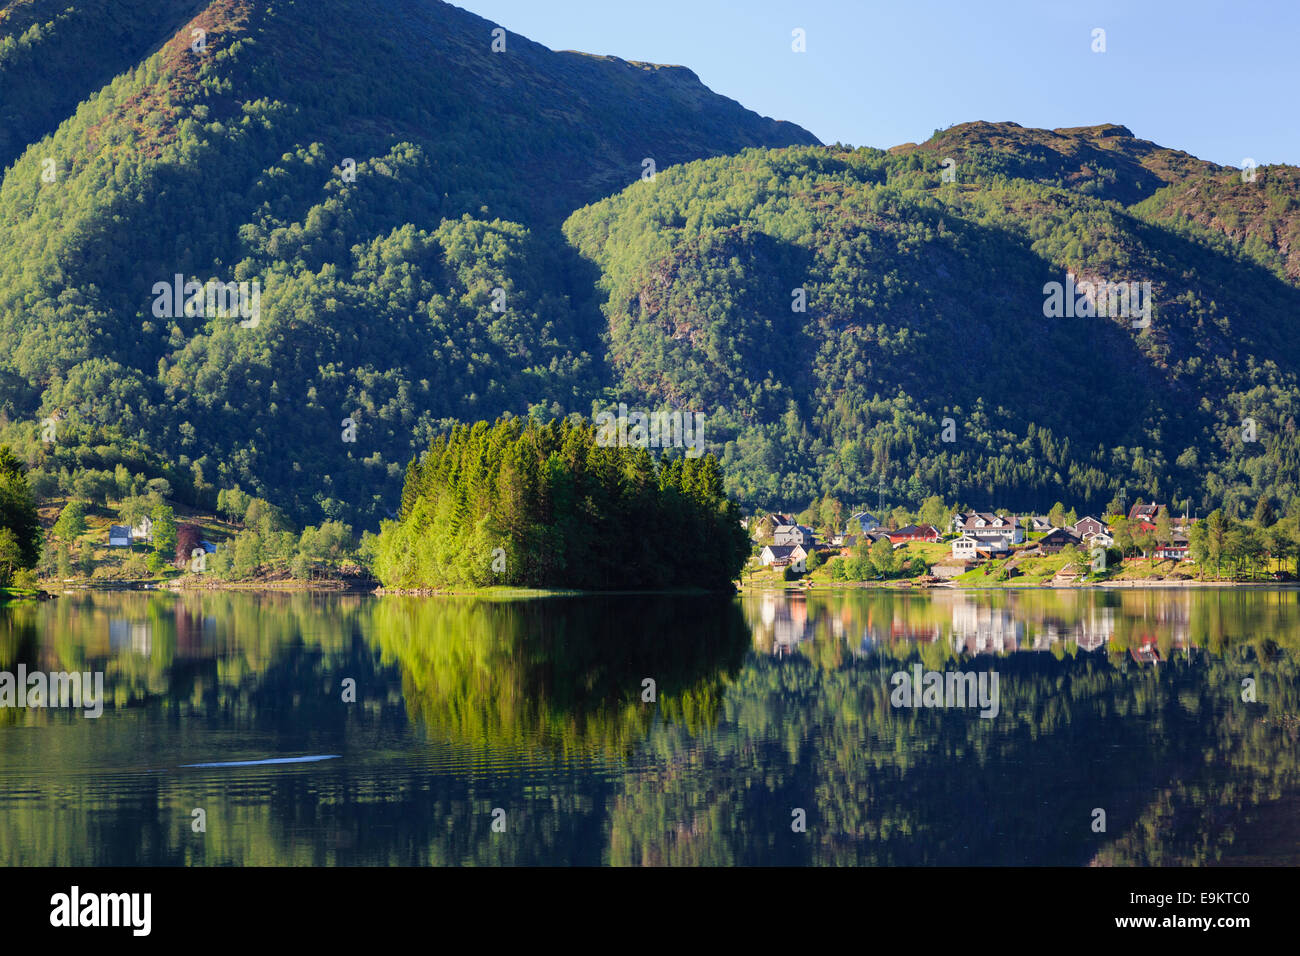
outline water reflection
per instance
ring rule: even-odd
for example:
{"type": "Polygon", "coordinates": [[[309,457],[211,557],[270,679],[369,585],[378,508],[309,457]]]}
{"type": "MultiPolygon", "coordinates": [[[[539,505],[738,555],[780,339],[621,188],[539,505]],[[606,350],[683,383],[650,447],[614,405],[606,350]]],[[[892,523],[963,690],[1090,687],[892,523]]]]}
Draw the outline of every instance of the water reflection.
{"type": "Polygon", "coordinates": [[[858,590],[742,597],[613,597],[514,601],[382,599],[354,595],[90,594],[0,608],[0,669],[103,670],[109,702],[99,721],[50,709],[0,708],[0,863],[43,864],[1005,864],[1300,862],[1295,816],[1278,811],[1300,800],[1298,592],[1287,590],[904,592],[858,590]],[[995,668],[1002,679],[999,717],[982,721],[971,710],[896,710],[889,703],[889,675],[916,662],[936,670],[995,668]],[[1107,808],[1109,832],[1091,832],[1091,810],[1107,808]],[[194,807],[207,809],[208,833],[189,829],[194,807]],[[789,829],[794,807],[807,813],[808,833],[789,829]],[[497,808],[506,810],[506,833],[490,829],[497,808]],[[355,682],[355,703],[344,701],[345,681],[355,682]]]}
{"type": "MultiPolygon", "coordinates": [[[[1218,604],[1225,594],[1205,591],[1136,592],[1070,591],[983,592],[943,590],[920,593],[862,589],[836,592],[767,592],[747,597],[757,651],[784,658],[801,644],[824,634],[843,641],[858,655],[870,655],[882,646],[946,642],[955,655],[1005,654],[1020,651],[1051,651],[1055,645],[1091,652],[1108,647],[1119,653],[1150,648],[1159,659],[1158,647],[1187,651],[1192,645],[1192,608],[1218,604]]],[[[1222,620],[1206,618],[1206,639],[1222,640],[1222,620]]],[[[1215,607],[1212,614],[1240,615],[1241,609],[1215,607]]],[[[1252,606],[1264,601],[1258,594],[1247,599],[1252,606]]]]}

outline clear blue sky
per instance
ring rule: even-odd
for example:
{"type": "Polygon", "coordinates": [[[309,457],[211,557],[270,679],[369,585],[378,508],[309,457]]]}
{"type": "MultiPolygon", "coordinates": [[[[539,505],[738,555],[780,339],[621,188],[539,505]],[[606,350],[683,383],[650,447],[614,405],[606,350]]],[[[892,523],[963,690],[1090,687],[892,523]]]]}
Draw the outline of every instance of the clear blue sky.
{"type": "Polygon", "coordinates": [[[881,147],[925,140],[935,129],[970,120],[1005,121],[1050,128],[1112,123],[1127,125],[1135,135],[1221,164],[1240,166],[1243,159],[1300,165],[1300,0],[645,0],[460,0],[455,4],[549,47],[688,66],[712,89],[762,114],[799,123],[824,141],[881,147]],[[807,53],[791,52],[791,30],[806,30],[807,53]],[[1106,53],[1092,53],[1092,30],[1106,29],[1106,53]]]}

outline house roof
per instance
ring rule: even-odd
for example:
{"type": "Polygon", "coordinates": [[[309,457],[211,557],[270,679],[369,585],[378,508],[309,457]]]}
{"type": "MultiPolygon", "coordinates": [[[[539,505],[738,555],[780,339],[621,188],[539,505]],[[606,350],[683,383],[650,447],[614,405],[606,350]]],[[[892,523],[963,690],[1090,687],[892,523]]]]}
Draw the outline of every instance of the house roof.
{"type": "Polygon", "coordinates": [[[977,513],[973,512],[966,517],[962,524],[962,528],[1007,527],[1019,527],[1019,521],[1013,516],[1001,516],[991,513],[977,513]]]}
{"type": "Polygon", "coordinates": [[[129,537],[131,532],[130,527],[119,525],[110,525],[109,537],[129,537]]]}
{"type": "Polygon", "coordinates": [[[800,545],[767,545],[763,550],[771,553],[774,559],[779,560],[793,558],[807,557],[807,551],[800,545]]]}
{"type": "Polygon", "coordinates": [[[909,525],[890,533],[891,537],[894,536],[924,534],[925,535],[937,535],[937,529],[929,525],[922,526],[918,525],[909,525]]]}

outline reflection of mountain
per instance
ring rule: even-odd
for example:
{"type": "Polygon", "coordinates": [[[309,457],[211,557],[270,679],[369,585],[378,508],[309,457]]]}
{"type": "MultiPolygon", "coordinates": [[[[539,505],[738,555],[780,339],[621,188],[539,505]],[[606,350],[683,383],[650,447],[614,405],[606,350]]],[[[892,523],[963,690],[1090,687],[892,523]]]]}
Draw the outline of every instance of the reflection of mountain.
{"type": "MultiPolygon", "coordinates": [[[[905,594],[858,590],[771,600],[624,596],[523,602],[249,595],[97,595],[0,610],[0,665],[19,659],[72,670],[83,659],[107,665],[109,705],[99,722],[64,714],[0,713],[27,725],[0,728],[0,864],[324,864],[967,864],[1200,863],[1231,860],[1237,834],[1258,814],[1291,808],[1300,789],[1300,596],[1296,592],[905,594]],[[895,710],[888,702],[888,676],[919,658],[927,668],[996,669],[1000,675],[1000,716],[991,722],[958,710],[895,710]],[[958,661],[949,638],[956,616],[1053,650],[958,661]],[[178,771],[178,765],[205,761],[339,752],[340,760],[297,767],[178,771]],[[113,620],[148,624],[150,655],[110,648],[113,620]],[[194,839],[187,814],[196,805],[210,810],[207,839],[194,839]],[[1150,634],[1161,659],[1159,671],[1132,658],[1150,634]],[[1071,653],[1081,635],[1125,653],[1071,653]],[[773,656],[776,624],[803,638],[773,656]],[[1110,834],[1091,833],[1090,810],[1106,807],[1110,834]],[[490,832],[492,808],[508,808],[509,833],[490,832]],[[1241,680],[1256,678],[1260,704],[1241,702],[1241,680]],[[340,702],[340,680],[357,679],[357,704],[340,702]],[[808,833],[790,832],[791,808],[807,811],[808,833]],[[640,702],[645,677],[657,682],[656,706],[640,702]],[[1180,640],[1205,652],[1170,652],[1180,640]]],[[[1277,861],[1300,861],[1294,843],[1267,848],[1277,861]]]]}

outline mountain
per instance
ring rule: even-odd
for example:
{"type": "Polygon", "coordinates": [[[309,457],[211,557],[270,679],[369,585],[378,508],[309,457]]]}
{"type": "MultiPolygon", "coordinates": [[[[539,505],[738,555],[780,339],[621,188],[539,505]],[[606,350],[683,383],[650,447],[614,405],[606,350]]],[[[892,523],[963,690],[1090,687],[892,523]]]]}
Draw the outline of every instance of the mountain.
{"type": "Polygon", "coordinates": [[[8,136],[0,210],[0,433],[28,458],[37,490],[88,488],[165,477],[180,497],[210,502],[222,486],[276,501],[302,522],[333,518],[370,526],[396,509],[405,464],[449,423],[516,414],[586,414],[614,403],[699,410],[726,467],[727,490],[749,507],[793,507],[818,497],[912,503],[933,492],[970,504],[1042,509],[1059,499],[1096,510],[1120,492],[1209,506],[1297,494],[1300,256],[1295,167],[1263,166],[1248,175],[1139,138],[1119,124],[1042,131],[1004,122],[965,123],[889,150],[825,147],[802,128],[762,117],[706,89],[689,69],[550,50],[437,0],[216,0],[207,4],[29,0],[0,9],[0,106],[8,136]],[[1076,281],[1132,284],[1134,315],[1098,315],[1088,300],[1063,302],[1076,281]],[[213,296],[187,312],[187,282],[213,296]]]}
{"type": "Polygon", "coordinates": [[[151,3],[110,0],[10,0],[0,3],[0,169],[7,167],[31,144],[49,134],[86,99],[158,47],[204,6],[195,0],[155,0],[151,3]]]}
{"type": "Polygon", "coordinates": [[[705,88],[689,69],[550,50],[455,7],[432,0],[218,0],[208,3],[9,2],[0,15],[0,73],[8,128],[28,142],[0,144],[0,156],[14,156],[0,190],[0,414],[46,476],[83,468],[156,472],[192,496],[231,486],[283,502],[298,518],[341,517],[370,522],[396,498],[403,465],[442,422],[542,408],[586,411],[605,377],[593,275],[563,240],[559,226],[571,210],[639,181],[644,171],[751,147],[817,143],[805,129],[759,116],[705,88]],[[238,320],[221,314],[221,295],[196,315],[172,308],[174,276],[193,282],[245,283],[238,320]],[[59,440],[43,448],[34,423],[57,419],[59,440]],[[65,68],[67,82],[51,83],[51,70],[65,68]],[[110,47],[95,63],[84,49],[110,47]]]}
{"type": "Polygon", "coordinates": [[[1236,172],[1136,138],[1123,126],[1031,131],[1013,124],[970,123],[889,151],[820,147],[754,151],[680,166],[579,211],[565,224],[567,237],[600,269],[614,386],[630,398],[705,410],[707,441],[721,447],[730,490],[748,504],[770,506],[834,495],[844,502],[916,502],[930,493],[974,504],[1043,509],[1062,499],[1096,510],[1121,491],[1200,507],[1296,493],[1300,457],[1295,430],[1300,368],[1300,287],[1294,270],[1295,168],[1265,166],[1249,184],[1236,172]],[[1132,284],[1140,306],[1149,283],[1150,314],[1111,315],[1109,291],[1049,318],[1051,282],[1062,300],[1075,280],[1132,284]]]}

